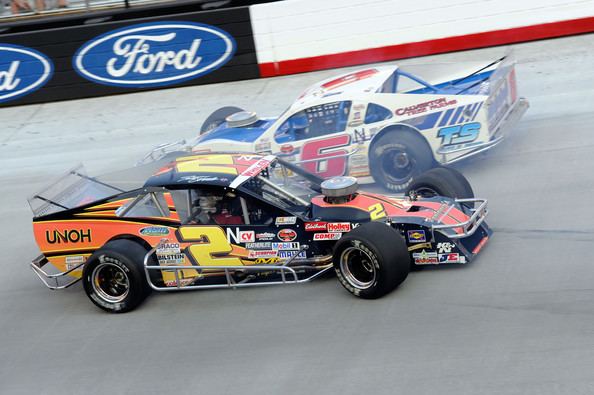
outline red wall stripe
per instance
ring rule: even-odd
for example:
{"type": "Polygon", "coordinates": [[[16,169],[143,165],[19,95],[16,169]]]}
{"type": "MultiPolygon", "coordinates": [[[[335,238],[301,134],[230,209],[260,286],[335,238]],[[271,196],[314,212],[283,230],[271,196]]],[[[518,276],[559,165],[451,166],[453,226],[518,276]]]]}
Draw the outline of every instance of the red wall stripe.
{"type": "Polygon", "coordinates": [[[450,52],[522,42],[586,33],[594,31],[594,17],[577,19],[478,33],[417,42],[319,56],[275,62],[263,63],[259,65],[261,77],[267,77],[291,74],[370,63],[450,52]]]}

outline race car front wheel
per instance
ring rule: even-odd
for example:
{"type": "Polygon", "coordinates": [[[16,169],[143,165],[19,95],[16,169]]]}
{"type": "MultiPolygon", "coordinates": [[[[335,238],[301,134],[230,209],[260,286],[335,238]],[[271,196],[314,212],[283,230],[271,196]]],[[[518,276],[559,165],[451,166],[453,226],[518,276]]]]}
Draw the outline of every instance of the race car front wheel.
{"type": "Polygon", "coordinates": [[[378,138],[378,139],[372,146],[370,152],[370,169],[374,180],[388,190],[396,192],[402,192],[412,183],[413,178],[431,168],[435,163],[430,148],[424,140],[414,132],[409,130],[395,130],[386,133],[378,138]]]}
{"type": "MultiPolygon", "coordinates": [[[[426,197],[443,196],[451,198],[474,198],[474,192],[469,182],[461,173],[454,169],[446,167],[437,167],[426,172],[417,177],[407,189],[405,193],[408,195],[412,193],[421,197],[426,197]]],[[[471,208],[474,207],[474,203],[464,203],[464,205],[471,208]]]]}
{"type": "Polygon", "coordinates": [[[146,280],[142,262],[147,251],[140,245],[130,240],[116,240],[108,243],[94,254],[86,265],[83,271],[83,286],[88,297],[95,305],[104,310],[113,313],[121,313],[129,311],[138,306],[150,294],[151,289],[146,280]]]}
{"type": "Polygon", "coordinates": [[[390,292],[405,280],[409,272],[410,266],[410,259],[405,241],[397,231],[388,225],[380,222],[370,222],[356,228],[339,240],[335,247],[333,264],[338,278],[343,287],[356,296],[368,299],[378,298],[390,292]]]}
{"type": "Polygon", "coordinates": [[[232,106],[227,106],[218,109],[209,115],[202,125],[200,131],[199,135],[206,133],[214,129],[223,123],[228,116],[245,110],[240,108],[232,106]]]}

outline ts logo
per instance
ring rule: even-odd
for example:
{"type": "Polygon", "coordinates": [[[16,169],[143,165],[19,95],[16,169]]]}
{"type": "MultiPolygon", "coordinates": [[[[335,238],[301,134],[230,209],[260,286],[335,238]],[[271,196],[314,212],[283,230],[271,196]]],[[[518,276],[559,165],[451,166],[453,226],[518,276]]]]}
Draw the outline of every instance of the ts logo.
{"type": "Polygon", "coordinates": [[[440,129],[438,132],[437,137],[442,137],[442,146],[457,145],[469,143],[477,139],[480,131],[481,124],[477,122],[473,122],[462,125],[453,126],[440,129]]]}

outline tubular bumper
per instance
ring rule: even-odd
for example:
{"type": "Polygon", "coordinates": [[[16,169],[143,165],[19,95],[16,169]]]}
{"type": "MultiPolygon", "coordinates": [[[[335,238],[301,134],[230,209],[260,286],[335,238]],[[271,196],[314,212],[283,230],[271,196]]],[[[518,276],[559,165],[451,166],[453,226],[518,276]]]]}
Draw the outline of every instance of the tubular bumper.
{"type": "MultiPolygon", "coordinates": [[[[451,230],[456,233],[447,235],[450,239],[458,239],[472,236],[484,221],[488,213],[487,206],[487,200],[475,198],[476,199],[455,199],[455,203],[479,203],[478,207],[472,209],[472,213],[469,219],[463,222],[449,225],[444,224],[432,225],[431,227],[432,231],[439,230],[451,230]]],[[[447,217],[449,213],[455,206],[450,204],[444,203],[430,220],[437,222],[442,222],[443,219],[447,217]]]]}
{"type": "Polygon", "coordinates": [[[43,268],[49,262],[45,256],[41,254],[30,263],[30,266],[42,282],[50,289],[54,290],[65,289],[78,282],[82,278],[66,278],[69,274],[83,266],[85,262],[83,262],[67,271],[51,274],[45,271],[43,268]],[[63,282],[59,280],[63,278],[63,282]]]}

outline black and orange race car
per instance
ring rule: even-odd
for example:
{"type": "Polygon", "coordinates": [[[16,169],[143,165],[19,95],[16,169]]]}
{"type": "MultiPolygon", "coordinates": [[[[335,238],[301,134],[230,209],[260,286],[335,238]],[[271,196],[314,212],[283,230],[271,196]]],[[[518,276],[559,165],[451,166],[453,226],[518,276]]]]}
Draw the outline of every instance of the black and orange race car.
{"type": "Polygon", "coordinates": [[[224,153],[181,156],[156,162],[127,171],[99,177],[88,177],[81,167],[73,169],[49,188],[33,196],[29,201],[34,213],[33,226],[36,240],[42,253],[31,265],[35,272],[50,289],[65,288],[82,279],[85,291],[94,304],[108,312],[126,312],[138,306],[152,290],[165,291],[216,288],[235,288],[261,285],[302,283],[313,279],[334,268],[340,283],[351,293],[362,298],[377,298],[391,291],[405,280],[411,267],[423,265],[462,264],[472,261],[487,241],[491,232],[485,222],[487,200],[473,198],[472,188],[460,173],[446,168],[433,169],[418,178],[403,197],[393,197],[358,191],[356,178],[336,177],[325,181],[272,155],[267,156],[224,153]]]}

